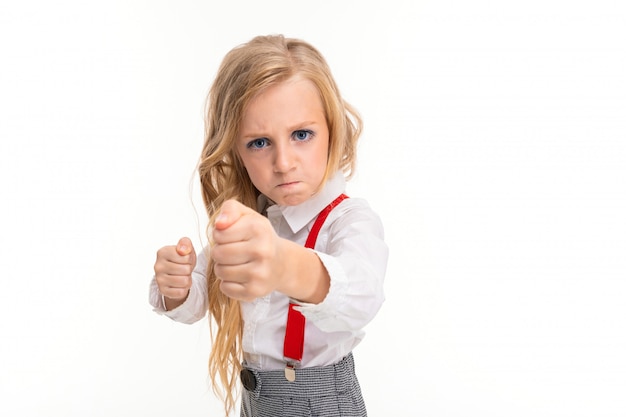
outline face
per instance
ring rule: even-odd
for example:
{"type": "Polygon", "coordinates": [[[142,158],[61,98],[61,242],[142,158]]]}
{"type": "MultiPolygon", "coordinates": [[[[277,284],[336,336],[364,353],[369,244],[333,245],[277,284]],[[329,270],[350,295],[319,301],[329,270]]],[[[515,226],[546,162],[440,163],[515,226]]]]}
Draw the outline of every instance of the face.
{"type": "Polygon", "coordinates": [[[310,81],[302,78],[294,77],[265,90],[250,102],[243,116],[236,148],[252,182],[258,190],[279,205],[297,205],[307,200],[318,191],[325,173],[328,158],[329,134],[322,103],[315,85],[310,81]]]}

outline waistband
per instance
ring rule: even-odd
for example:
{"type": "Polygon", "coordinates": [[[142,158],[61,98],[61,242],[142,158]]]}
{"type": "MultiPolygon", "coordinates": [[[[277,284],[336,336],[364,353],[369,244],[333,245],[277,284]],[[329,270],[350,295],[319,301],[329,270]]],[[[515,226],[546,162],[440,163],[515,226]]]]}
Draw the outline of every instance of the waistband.
{"type": "Polygon", "coordinates": [[[284,370],[260,371],[244,367],[241,372],[241,381],[245,389],[252,395],[256,397],[270,397],[277,396],[293,398],[305,398],[320,397],[345,393],[354,388],[356,377],[354,370],[354,361],[352,352],[335,364],[326,366],[295,369],[296,378],[294,382],[287,381],[284,370]]]}

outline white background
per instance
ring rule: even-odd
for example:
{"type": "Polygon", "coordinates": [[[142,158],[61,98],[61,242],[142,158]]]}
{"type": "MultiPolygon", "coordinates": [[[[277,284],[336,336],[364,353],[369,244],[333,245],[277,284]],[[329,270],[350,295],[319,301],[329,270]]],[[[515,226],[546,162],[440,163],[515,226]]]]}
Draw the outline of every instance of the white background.
{"type": "Polygon", "coordinates": [[[0,414],[4,416],[218,416],[221,406],[206,383],[209,336],[206,321],[188,327],[152,313],[146,298],[156,249],[188,234],[198,246],[203,240],[204,217],[193,170],[202,145],[202,102],[224,53],[257,34],[280,33],[310,41],[326,55],[346,99],[360,109],[365,121],[357,177],[349,184],[349,195],[366,197],[384,220],[391,253],[386,284],[387,301],[354,355],[370,416],[626,416],[626,8],[621,1],[490,1],[436,0],[367,2],[357,1],[226,1],[105,1],[4,1],[0,7],[0,183],[2,213],[0,219],[0,414]]]}

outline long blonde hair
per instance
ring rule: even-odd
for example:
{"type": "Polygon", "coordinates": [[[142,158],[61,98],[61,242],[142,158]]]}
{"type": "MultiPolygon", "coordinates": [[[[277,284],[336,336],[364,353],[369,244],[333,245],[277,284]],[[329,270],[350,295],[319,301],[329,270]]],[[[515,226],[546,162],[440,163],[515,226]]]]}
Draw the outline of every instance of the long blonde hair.
{"type": "MultiPolygon", "coordinates": [[[[231,50],[223,59],[206,101],[205,138],[198,169],[202,190],[203,200],[211,225],[225,200],[234,199],[255,210],[259,192],[252,183],[236,151],[235,142],[247,104],[268,87],[286,80],[296,74],[313,82],[318,89],[329,130],[329,148],[328,163],[322,183],[340,169],[349,178],[354,171],[356,160],[356,145],[362,129],[362,121],[356,110],[343,100],[324,57],[311,45],[301,40],[286,38],[281,35],[259,36],[231,50]]],[[[214,274],[213,265],[210,260],[207,272],[209,314],[213,320],[211,331],[213,344],[209,360],[209,372],[214,392],[223,399],[226,415],[234,409],[238,376],[241,369],[243,324],[239,302],[229,298],[219,290],[219,281],[214,274]],[[217,389],[218,385],[223,386],[223,391],[217,389]]]]}

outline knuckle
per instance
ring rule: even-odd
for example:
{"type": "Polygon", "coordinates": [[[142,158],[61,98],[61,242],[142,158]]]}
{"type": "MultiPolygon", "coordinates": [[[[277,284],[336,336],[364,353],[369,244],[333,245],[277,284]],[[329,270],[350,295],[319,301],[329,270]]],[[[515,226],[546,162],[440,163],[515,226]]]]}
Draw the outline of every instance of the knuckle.
{"type": "Polygon", "coordinates": [[[160,264],[156,264],[154,269],[157,280],[162,280],[164,275],[168,275],[164,266],[160,264]]]}
{"type": "Polygon", "coordinates": [[[216,261],[220,259],[221,255],[221,247],[220,245],[216,245],[211,249],[210,254],[211,259],[215,260],[216,261]]]}
{"type": "Polygon", "coordinates": [[[257,221],[251,222],[250,227],[251,231],[255,234],[259,234],[264,232],[267,228],[267,224],[269,224],[268,220],[262,217],[261,221],[257,221]]]}
{"type": "Polygon", "coordinates": [[[223,271],[223,267],[219,264],[217,263],[213,265],[213,270],[215,274],[218,278],[223,279],[224,277],[223,271]]]}
{"type": "Polygon", "coordinates": [[[260,244],[256,244],[258,245],[251,245],[249,249],[250,251],[251,256],[256,259],[267,259],[269,256],[271,251],[268,245],[260,244]]]}
{"type": "Polygon", "coordinates": [[[192,273],[194,268],[193,267],[191,264],[185,264],[187,265],[183,265],[183,275],[185,275],[187,277],[191,276],[192,273]]]}
{"type": "Polygon", "coordinates": [[[164,258],[168,255],[170,247],[166,246],[165,246],[157,250],[157,259],[164,258]]]}

